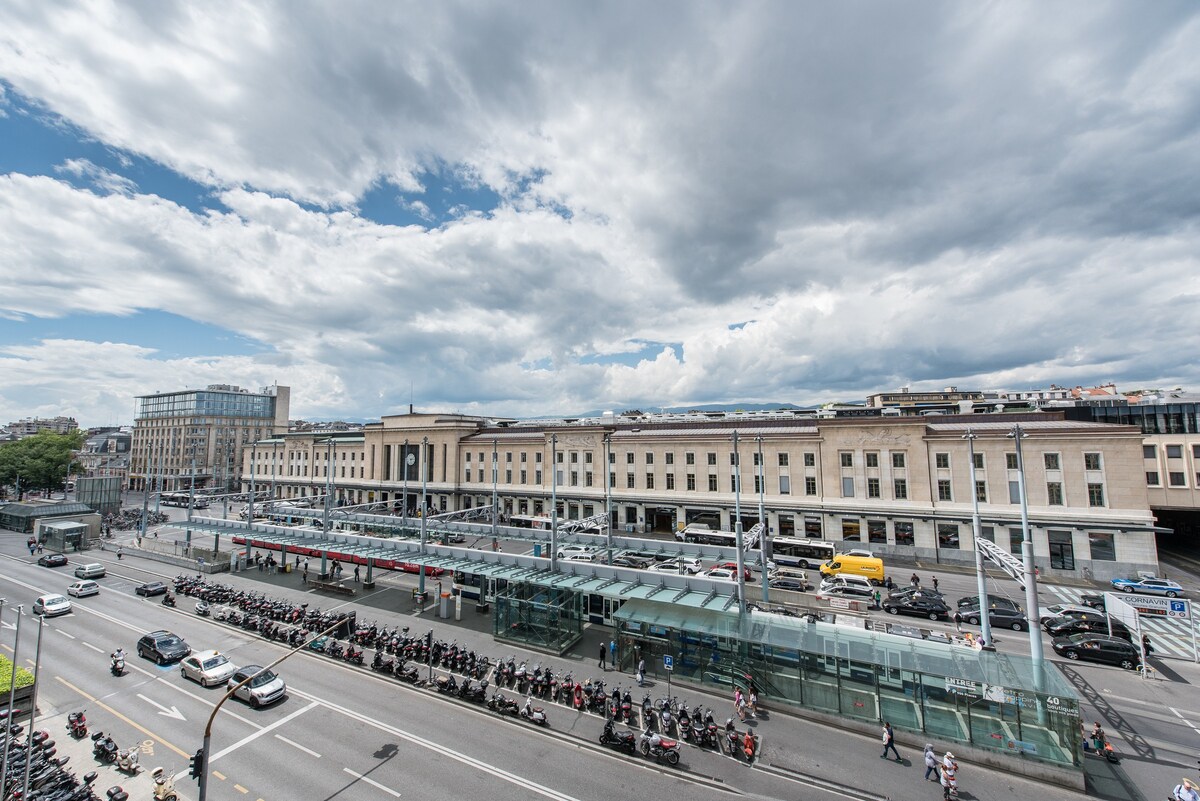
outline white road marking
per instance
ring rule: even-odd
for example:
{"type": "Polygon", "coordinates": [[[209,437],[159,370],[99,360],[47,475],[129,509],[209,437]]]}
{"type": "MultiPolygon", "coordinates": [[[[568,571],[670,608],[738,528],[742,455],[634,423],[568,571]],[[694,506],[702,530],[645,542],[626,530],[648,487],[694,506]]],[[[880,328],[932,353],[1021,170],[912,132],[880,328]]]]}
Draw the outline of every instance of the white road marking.
{"type": "Polygon", "coordinates": [[[279,734],[275,734],[274,737],[279,740],[309,754],[315,758],[320,758],[321,755],[302,745],[279,734]]]}
{"type": "Polygon", "coordinates": [[[104,653],[104,650],[94,645],[85,641],[81,643],[86,647],[96,652],[100,653],[104,653]]]}
{"type": "Polygon", "coordinates": [[[1198,734],[1200,734],[1200,729],[1178,710],[1172,707],[1168,707],[1171,711],[1198,734]]]}
{"type": "Polygon", "coordinates": [[[209,764],[221,757],[233,751],[301,715],[319,705],[317,701],[314,700],[307,706],[249,735],[241,740],[214,754],[208,760],[209,764]]]}
{"type": "Polygon", "coordinates": [[[76,639],[76,637],[61,629],[56,628],[55,630],[62,635],[72,640],[76,639]]]}
{"type": "Polygon", "coordinates": [[[402,797],[400,793],[348,768],[344,767],[343,771],[354,777],[358,780],[369,784],[381,790],[390,794],[396,798],[402,797]]]}

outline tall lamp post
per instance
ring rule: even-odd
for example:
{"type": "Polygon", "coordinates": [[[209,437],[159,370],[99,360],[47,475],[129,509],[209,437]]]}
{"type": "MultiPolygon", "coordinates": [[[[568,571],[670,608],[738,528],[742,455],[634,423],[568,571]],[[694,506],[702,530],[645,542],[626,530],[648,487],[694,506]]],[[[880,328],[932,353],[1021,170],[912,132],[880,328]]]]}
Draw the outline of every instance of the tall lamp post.
{"type": "Polygon", "coordinates": [[[551,537],[550,566],[552,571],[557,571],[557,547],[558,523],[556,490],[557,486],[557,435],[553,434],[551,438],[551,460],[550,469],[552,478],[551,513],[551,537]]]}
{"type": "Polygon", "coordinates": [[[743,543],[743,529],[740,505],[740,475],[739,434],[736,429],[732,433],[733,455],[733,486],[735,497],[735,537],[739,619],[743,619],[746,611],[743,543]]]}
{"type": "Polygon", "coordinates": [[[604,437],[605,453],[605,459],[603,469],[603,478],[605,490],[606,533],[607,563],[611,566],[613,558],[611,488],[610,474],[611,452],[611,433],[606,433],[604,437]]]}
{"type": "MultiPolygon", "coordinates": [[[[421,484],[420,538],[420,554],[425,555],[427,548],[427,514],[428,510],[427,499],[427,468],[428,436],[422,438],[422,447],[419,460],[421,484]]],[[[419,593],[424,597],[426,582],[426,566],[422,563],[419,575],[419,593]]]]}
{"type": "MultiPolygon", "coordinates": [[[[1022,554],[1027,613],[1036,617],[1038,613],[1037,577],[1035,568],[1032,538],[1029,520],[1021,440],[1027,436],[1018,423],[1007,436],[1014,440],[1017,464],[1018,486],[1023,537],[1022,542],[1022,554]]],[[[1029,628],[1031,651],[1031,658],[1039,676],[1044,666],[1044,657],[1040,627],[1031,626],[1029,628]]]]}
{"type": "Polygon", "coordinates": [[[982,550],[977,546],[981,536],[981,521],[979,509],[979,500],[976,482],[976,471],[974,443],[977,436],[969,427],[964,437],[968,442],[971,491],[973,502],[972,526],[975,551],[977,590],[980,606],[981,638],[988,646],[992,646],[993,642],[990,618],[990,607],[988,601],[982,550]]]}
{"type": "Polygon", "coordinates": [[[493,441],[492,464],[493,490],[492,497],[493,512],[492,515],[492,532],[493,542],[496,542],[498,534],[497,528],[500,511],[498,507],[498,441],[494,437],[493,441]]]}
{"type": "MultiPolygon", "coordinates": [[[[24,605],[16,605],[17,619],[14,638],[11,675],[7,711],[6,722],[11,723],[14,705],[16,675],[19,668],[19,638],[24,605]]],[[[0,750],[0,759],[3,763],[3,767],[0,771],[0,787],[6,787],[9,769],[8,756],[9,752],[8,743],[6,737],[5,747],[0,750]]],[[[31,712],[30,728],[32,729],[32,710],[31,712]]]]}
{"type": "Polygon", "coordinates": [[[256,491],[256,464],[257,442],[252,445],[252,452],[250,470],[250,488],[247,511],[247,525],[253,524],[254,518],[254,503],[256,491]]]}
{"type": "Polygon", "coordinates": [[[758,463],[758,516],[762,529],[759,536],[759,560],[761,572],[761,593],[764,604],[769,602],[768,572],[767,570],[768,528],[765,510],[765,488],[764,457],[762,448],[763,438],[761,434],[756,436],[758,463]]]}
{"type": "Polygon", "coordinates": [[[406,437],[403,444],[404,448],[403,466],[404,474],[402,478],[403,490],[402,513],[402,525],[407,528],[408,489],[407,491],[409,468],[412,463],[409,452],[409,441],[406,437]]]}

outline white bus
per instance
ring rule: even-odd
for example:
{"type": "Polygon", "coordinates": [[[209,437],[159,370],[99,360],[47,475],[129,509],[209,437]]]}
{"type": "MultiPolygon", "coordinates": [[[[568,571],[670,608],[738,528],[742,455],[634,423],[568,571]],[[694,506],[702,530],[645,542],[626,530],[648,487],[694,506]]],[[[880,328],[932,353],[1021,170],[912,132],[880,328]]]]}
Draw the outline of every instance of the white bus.
{"type": "Polygon", "coordinates": [[[186,492],[176,492],[172,493],[163,493],[160,497],[160,505],[186,508],[190,506],[195,509],[205,509],[209,507],[209,502],[208,498],[201,496],[195,496],[194,499],[186,492]]]}
{"type": "MultiPolygon", "coordinates": [[[[675,534],[677,540],[682,542],[703,544],[734,548],[737,544],[737,536],[735,532],[724,531],[711,529],[703,525],[690,525],[675,534]]],[[[743,550],[758,548],[758,534],[752,536],[747,532],[743,532],[743,550]]]]}
{"type": "Polygon", "coordinates": [[[545,530],[550,530],[552,526],[552,521],[549,516],[517,515],[513,515],[509,518],[508,525],[512,527],[545,530]]]}
{"type": "Polygon", "coordinates": [[[803,538],[775,537],[770,542],[770,558],[778,567],[796,567],[804,569],[815,568],[834,557],[836,548],[832,543],[803,538]]]}

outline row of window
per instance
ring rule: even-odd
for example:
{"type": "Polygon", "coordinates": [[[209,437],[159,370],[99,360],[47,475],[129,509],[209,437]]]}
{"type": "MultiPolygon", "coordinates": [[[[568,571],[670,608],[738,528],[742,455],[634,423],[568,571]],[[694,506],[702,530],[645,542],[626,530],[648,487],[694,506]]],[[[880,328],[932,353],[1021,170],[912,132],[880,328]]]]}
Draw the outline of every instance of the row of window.
{"type": "MultiPolygon", "coordinates": [[[[1165,455],[1169,459],[1183,459],[1183,445],[1179,444],[1168,444],[1164,446],[1165,455]]],[[[1143,455],[1145,459],[1157,459],[1158,453],[1157,446],[1153,445],[1143,445],[1143,455]]],[[[1192,457],[1195,459],[1200,459],[1200,444],[1192,444],[1192,457]]]]}
{"type": "MultiPolygon", "coordinates": [[[[1186,473],[1182,471],[1171,471],[1167,473],[1167,486],[1178,488],[1187,488],[1186,473]]],[[[1160,475],[1159,471],[1146,471],[1146,481],[1148,486],[1158,487],[1162,486],[1160,475]]],[[[1196,475],[1196,486],[1200,487],[1200,471],[1196,475]]]]}

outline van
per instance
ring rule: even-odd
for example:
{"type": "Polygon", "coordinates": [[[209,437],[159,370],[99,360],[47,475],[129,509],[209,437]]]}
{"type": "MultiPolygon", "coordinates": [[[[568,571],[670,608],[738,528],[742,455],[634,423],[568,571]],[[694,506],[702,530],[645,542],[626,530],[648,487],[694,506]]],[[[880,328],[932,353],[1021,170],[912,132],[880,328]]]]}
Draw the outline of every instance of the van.
{"type": "Polygon", "coordinates": [[[821,575],[827,577],[845,574],[864,577],[876,586],[885,582],[885,572],[882,560],[876,557],[853,556],[848,554],[837,554],[833,559],[826,562],[820,567],[821,575]]]}
{"type": "Polygon", "coordinates": [[[106,569],[104,565],[100,563],[91,563],[78,566],[74,571],[75,578],[86,579],[92,579],[106,576],[106,569]]]}

